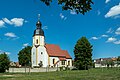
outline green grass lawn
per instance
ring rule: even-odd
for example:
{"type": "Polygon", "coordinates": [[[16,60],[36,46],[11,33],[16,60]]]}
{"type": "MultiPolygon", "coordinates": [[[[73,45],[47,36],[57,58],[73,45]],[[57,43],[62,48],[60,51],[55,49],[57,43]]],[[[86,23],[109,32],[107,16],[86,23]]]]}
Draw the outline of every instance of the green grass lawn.
{"type": "Polygon", "coordinates": [[[73,71],[63,71],[53,72],[49,72],[33,73],[1,73],[0,76],[0,80],[120,80],[120,69],[116,68],[105,69],[105,68],[103,69],[91,69],[87,71],[88,70],[73,71]]]}

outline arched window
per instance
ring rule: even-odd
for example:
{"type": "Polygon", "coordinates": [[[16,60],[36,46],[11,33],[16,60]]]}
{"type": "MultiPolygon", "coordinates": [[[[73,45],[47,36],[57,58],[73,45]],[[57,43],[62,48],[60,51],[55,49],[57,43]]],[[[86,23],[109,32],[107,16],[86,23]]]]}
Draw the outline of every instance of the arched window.
{"type": "Polygon", "coordinates": [[[70,61],[68,61],[68,66],[70,66],[70,61]]]}
{"type": "Polygon", "coordinates": [[[53,59],[53,64],[55,64],[55,59],[53,59]]]}
{"type": "Polygon", "coordinates": [[[61,61],[61,64],[64,65],[65,65],[65,60],[61,61]]]}
{"type": "Polygon", "coordinates": [[[43,52],[40,53],[43,54],[43,52]]]}
{"type": "Polygon", "coordinates": [[[38,44],[38,38],[36,41],[36,44],[38,44]]]}

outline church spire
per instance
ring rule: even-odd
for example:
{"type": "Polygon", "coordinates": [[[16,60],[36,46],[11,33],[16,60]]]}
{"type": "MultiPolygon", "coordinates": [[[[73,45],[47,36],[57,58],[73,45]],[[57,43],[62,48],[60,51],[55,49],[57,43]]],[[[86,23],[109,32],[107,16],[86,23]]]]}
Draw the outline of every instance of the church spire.
{"type": "Polygon", "coordinates": [[[40,14],[38,14],[38,20],[36,24],[37,29],[41,29],[42,23],[41,25],[40,18],[40,14]]]}
{"type": "Polygon", "coordinates": [[[41,27],[42,25],[42,23],[40,21],[40,14],[38,14],[38,21],[36,23],[36,30],[35,28],[33,36],[37,35],[44,36],[44,32],[41,27]]]}

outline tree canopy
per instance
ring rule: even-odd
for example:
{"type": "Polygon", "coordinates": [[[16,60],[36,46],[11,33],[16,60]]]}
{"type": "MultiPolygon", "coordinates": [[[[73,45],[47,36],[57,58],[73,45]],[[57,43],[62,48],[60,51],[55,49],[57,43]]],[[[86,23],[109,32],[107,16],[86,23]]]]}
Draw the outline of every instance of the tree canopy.
{"type": "Polygon", "coordinates": [[[117,61],[120,61],[120,56],[118,56],[117,61]]]}
{"type": "MultiPolygon", "coordinates": [[[[84,15],[84,14],[92,9],[91,4],[93,4],[93,1],[91,0],[58,0],[58,4],[62,5],[62,10],[74,10],[78,15],[80,13],[84,15]]],[[[39,0],[43,2],[47,5],[48,7],[52,1],[53,0],[39,0]]]]}
{"type": "Polygon", "coordinates": [[[74,65],[77,69],[82,70],[80,69],[85,70],[86,70],[90,67],[88,66],[92,66],[92,46],[89,41],[88,41],[86,37],[82,37],[82,38],[78,40],[74,48],[74,53],[75,57],[74,61],[74,65]]]}
{"type": "Polygon", "coordinates": [[[9,58],[6,53],[2,53],[4,54],[0,54],[0,73],[2,73],[6,71],[7,69],[8,71],[10,66],[10,62],[9,58]]]}
{"type": "Polygon", "coordinates": [[[21,64],[23,66],[29,65],[31,62],[31,46],[28,46],[19,51],[18,56],[19,64],[21,64]]]}
{"type": "Polygon", "coordinates": [[[120,56],[118,56],[117,61],[117,65],[120,65],[120,56]]]}

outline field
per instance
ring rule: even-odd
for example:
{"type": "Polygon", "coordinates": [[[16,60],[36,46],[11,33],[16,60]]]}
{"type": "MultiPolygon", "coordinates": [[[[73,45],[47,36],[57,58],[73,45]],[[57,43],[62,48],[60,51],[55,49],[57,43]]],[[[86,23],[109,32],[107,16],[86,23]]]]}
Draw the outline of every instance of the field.
{"type": "Polygon", "coordinates": [[[75,71],[65,71],[47,72],[31,73],[1,73],[0,76],[0,80],[120,80],[120,69],[118,68],[108,68],[110,69],[103,68],[105,69],[101,68],[102,69],[98,68],[100,69],[91,69],[87,71],[88,70],[83,70],[77,71],[73,70],[75,71]]]}

